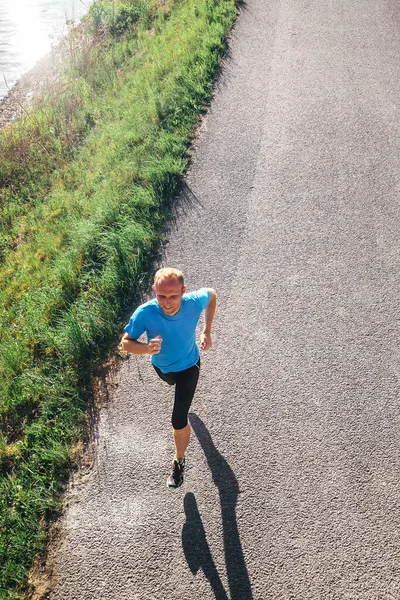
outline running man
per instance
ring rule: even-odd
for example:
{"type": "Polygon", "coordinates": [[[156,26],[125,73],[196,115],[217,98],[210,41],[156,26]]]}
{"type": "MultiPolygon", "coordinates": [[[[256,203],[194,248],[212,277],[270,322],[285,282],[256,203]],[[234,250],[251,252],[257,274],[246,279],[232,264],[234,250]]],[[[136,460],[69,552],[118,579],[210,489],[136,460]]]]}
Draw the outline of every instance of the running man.
{"type": "Polygon", "coordinates": [[[201,314],[204,310],[204,326],[200,341],[200,348],[207,351],[212,346],[211,329],[216,307],[216,291],[210,288],[203,288],[187,294],[182,272],[173,268],[161,268],[155,274],[153,288],[156,298],[145,303],[137,308],[130,319],[122,339],[122,346],[125,351],[134,354],[149,354],[153,365],[159,377],[171,385],[175,385],[175,397],[172,418],[173,435],[175,451],[171,475],[167,478],[167,486],[173,489],[182,486],[185,464],[185,455],[190,436],[190,426],[188,422],[188,414],[198,381],[200,368],[200,354],[196,339],[196,328],[201,314]],[[147,342],[139,342],[138,339],[145,332],[147,337],[147,342]]]}

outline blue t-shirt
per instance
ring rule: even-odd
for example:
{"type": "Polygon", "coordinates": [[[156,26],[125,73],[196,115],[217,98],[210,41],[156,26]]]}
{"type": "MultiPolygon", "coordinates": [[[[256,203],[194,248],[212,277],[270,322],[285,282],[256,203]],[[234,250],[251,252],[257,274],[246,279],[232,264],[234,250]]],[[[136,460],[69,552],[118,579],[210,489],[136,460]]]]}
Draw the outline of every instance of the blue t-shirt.
{"type": "Polygon", "coordinates": [[[183,295],[181,307],[178,313],[172,316],[166,315],[161,309],[156,299],[151,300],[136,309],[124,331],[133,339],[137,339],[145,332],[147,336],[147,341],[160,335],[162,339],[161,349],[160,353],[151,356],[151,362],[164,373],[181,371],[191,367],[197,363],[200,355],[199,349],[196,343],[196,328],[202,311],[208,306],[210,299],[210,291],[206,288],[201,289],[183,295]]]}

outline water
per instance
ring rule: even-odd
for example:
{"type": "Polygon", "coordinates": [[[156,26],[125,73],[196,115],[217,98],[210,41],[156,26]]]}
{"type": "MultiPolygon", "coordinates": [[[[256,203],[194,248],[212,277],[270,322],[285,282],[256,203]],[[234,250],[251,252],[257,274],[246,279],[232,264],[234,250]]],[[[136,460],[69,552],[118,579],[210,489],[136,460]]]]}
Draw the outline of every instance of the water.
{"type": "Polygon", "coordinates": [[[87,11],[92,0],[0,0],[0,102],[8,92],[7,86],[12,87],[21,76],[32,68],[38,60],[47,54],[60,40],[68,31],[67,21],[78,22],[82,15],[87,11]]]}

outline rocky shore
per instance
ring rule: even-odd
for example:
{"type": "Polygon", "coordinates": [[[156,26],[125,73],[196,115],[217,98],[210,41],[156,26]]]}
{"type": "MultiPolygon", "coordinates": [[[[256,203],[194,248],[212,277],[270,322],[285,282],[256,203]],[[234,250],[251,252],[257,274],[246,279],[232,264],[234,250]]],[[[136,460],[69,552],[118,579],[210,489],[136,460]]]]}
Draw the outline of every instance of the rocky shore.
{"type": "Polygon", "coordinates": [[[64,41],[55,48],[38,62],[34,67],[20,78],[3,99],[0,104],[0,128],[29,114],[33,101],[47,90],[54,86],[68,63],[68,51],[67,42],[64,41]]]}

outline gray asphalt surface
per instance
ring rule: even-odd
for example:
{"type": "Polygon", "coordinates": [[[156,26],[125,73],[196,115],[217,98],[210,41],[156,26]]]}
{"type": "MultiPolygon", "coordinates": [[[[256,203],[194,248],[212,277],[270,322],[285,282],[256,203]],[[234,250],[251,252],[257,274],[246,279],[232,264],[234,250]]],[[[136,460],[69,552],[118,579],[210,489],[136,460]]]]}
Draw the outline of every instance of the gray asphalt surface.
{"type": "Polygon", "coordinates": [[[173,392],[156,377],[146,357],[132,357],[124,363],[117,392],[101,415],[95,467],[86,482],[72,488],[54,571],[54,600],[256,600],[400,599],[399,318],[400,233],[399,192],[400,4],[394,0],[249,0],[241,13],[230,44],[230,54],[194,150],[193,162],[163,263],[183,268],[189,288],[215,287],[220,297],[211,352],[202,354],[202,374],[190,417],[193,429],[185,483],[179,491],[167,491],[165,484],[173,452],[169,425],[173,392]]]}

